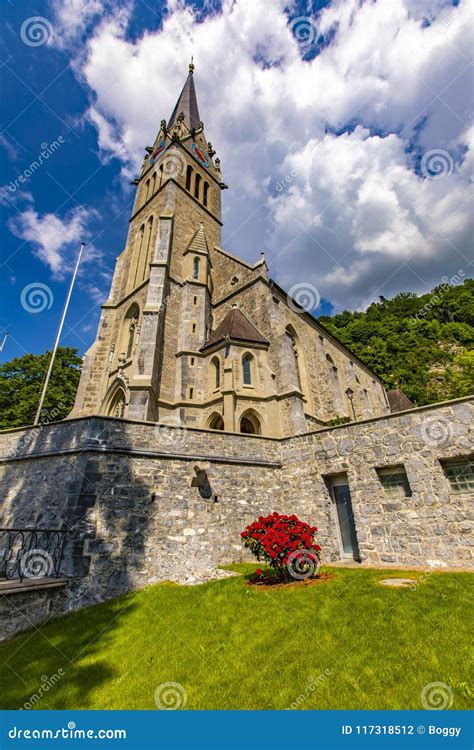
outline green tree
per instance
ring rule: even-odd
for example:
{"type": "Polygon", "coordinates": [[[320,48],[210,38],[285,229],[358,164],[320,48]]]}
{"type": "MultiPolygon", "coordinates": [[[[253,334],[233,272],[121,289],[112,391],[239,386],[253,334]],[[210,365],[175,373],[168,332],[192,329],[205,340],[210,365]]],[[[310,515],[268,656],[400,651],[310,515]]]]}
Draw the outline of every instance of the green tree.
{"type": "Polygon", "coordinates": [[[472,361],[472,347],[474,343],[474,280],[468,279],[463,284],[453,285],[444,284],[437,287],[430,293],[419,297],[411,293],[400,293],[391,300],[385,299],[370,305],[364,313],[346,311],[333,317],[323,317],[318,319],[382,379],[387,389],[400,388],[418,405],[469,395],[474,391],[474,377],[472,361]]]}
{"type": "MultiPolygon", "coordinates": [[[[51,352],[48,351],[40,355],[27,354],[0,365],[0,428],[4,429],[33,424],[51,352]]],[[[59,347],[57,353],[42,412],[41,420],[56,421],[65,418],[72,408],[79,380],[82,361],[75,348],[59,347]]]]}

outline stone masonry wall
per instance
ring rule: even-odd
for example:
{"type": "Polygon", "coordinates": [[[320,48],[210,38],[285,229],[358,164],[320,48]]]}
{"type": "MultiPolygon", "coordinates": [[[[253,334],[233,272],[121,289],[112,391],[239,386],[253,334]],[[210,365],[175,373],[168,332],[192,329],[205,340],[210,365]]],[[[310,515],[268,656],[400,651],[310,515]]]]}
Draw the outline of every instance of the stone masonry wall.
{"type": "MultiPolygon", "coordinates": [[[[357,536],[362,563],[428,566],[433,559],[452,567],[472,567],[472,525],[469,512],[473,496],[452,494],[439,460],[472,454],[472,402],[463,400],[314,432],[284,440],[94,417],[0,433],[1,527],[69,528],[62,573],[70,578],[66,591],[55,595],[54,611],[65,611],[110,598],[131,589],[167,579],[179,581],[222,564],[246,559],[238,535],[245,525],[259,515],[276,511],[296,514],[317,526],[324,562],[341,558],[335,510],[326,484],[331,475],[346,472],[351,492],[357,536]],[[412,497],[387,499],[374,469],[403,463],[411,486],[412,497]],[[206,486],[196,486],[197,468],[207,473],[206,486]]],[[[0,608],[0,621],[7,619],[12,632],[11,608],[5,596],[0,608]]],[[[37,621],[45,607],[33,606],[30,621],[37,621]]],[[[27,610],[16,621],[19,629],[24,629],[27,610]]],[[[8,598],[21,604],[19,593],[8,598]]]]}
{"type": "Polygon", "coordinates": [[[427,566],[430,561],[438,561],[448,566],[472,567],[474,556],[473,494],[453,494],[440,462],[449,458],[467,457],[473,453],[472,427],[474,423],[473,404],[466,400],[417,409],[387,417],[325,430],[282,441],[282,484],[291,486],[308,510],[317,498],[318,525],[321,529],[321,545],[332,560],[340,557],[335,511],[327,484],[332,475],[346,473],[350,489],[359,550],[363,563],[393,563],[401,565],[427,566]],[[375,469],[404,465],[412,493],[411,497],[391,498],[385,494],[375,469]]]}

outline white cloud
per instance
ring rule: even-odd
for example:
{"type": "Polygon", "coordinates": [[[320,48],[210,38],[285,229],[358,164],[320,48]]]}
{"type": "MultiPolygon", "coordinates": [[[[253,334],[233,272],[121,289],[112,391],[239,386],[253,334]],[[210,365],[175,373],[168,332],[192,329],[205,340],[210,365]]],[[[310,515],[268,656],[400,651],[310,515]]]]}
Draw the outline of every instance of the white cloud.
{"type": "Polygon", "coordinates": [[[88,210],[82,207],[78,207],[69,212],[63,219],[52,213],[40,215],[30,206],[9,221],[9,227],[14,234],[25,241],[32,243],[36,255],[51,271],[55,277],[62,278],[65,272],[70,266],[70,253],[72,249],[78,250],[80,242],[87,240],[90,236],[89,226],[91,221],[98,218],[96,210],[88,210]]]}
{"type": "Polygon", "coordinates": [[[18,158],[18,150],[16,146],[4,135],[0,133],[0,145],[5,151],[8,157],[12,161],[16,161],[18,158]]]}
{"type": "Polygon", "coordinates": [[[84,32],[95,18],[105,13],[110,6],[109,0],[50,0],[50,4],[54,15],[54,22],[53,26],[54,32],[50,44],[61,49],[67,48],[80,38],[84,32]]]}
{"type": "MultiPolygon", "coordinates": [[[[385,295],[401,289],[424,290],[452,268],[468,270],[469,214],[465,199],[472,167],[473,131],[469,127],[469,62],[472,52],[472,14],[467,0],[454,7],[446,0],[336,0],[319,14],[317,22],[328,43],[312,61],[303,61],[299,44],[289,31],[284,0],[224,0],[222,13],[198,22],[191,9],[174,0],[160,30],[129,41],[126,35],[127,11],[100,20],[88,42],[87,55],[75,63],[90,96],[89,119],[97,130],[99,146],[105,157],[115,156],[121,161],[125,176],[135,175],[143,159],[143,147],[153,141],[161,119],[170,113],[182,85],[188,59],[194,53],[199,104],[207,135],[217,149],[230,190],[224,197],[224,217],[228,248],[254,260],[265,243],[270,266],[283,286],[308,278],[339,305],[361,305],[382,289],[385,295]],[[432,149],[444,149],[457,168],[441,179],[428,179],[415,171],[416,155],[432,149]],[[275,187],[289,177],[282,190],[275,187]],[[336,132],[325,133],[327,124],[336,132]]],[[[72,18],[79,5],[69,0],[61,0],[72,18]]]]}

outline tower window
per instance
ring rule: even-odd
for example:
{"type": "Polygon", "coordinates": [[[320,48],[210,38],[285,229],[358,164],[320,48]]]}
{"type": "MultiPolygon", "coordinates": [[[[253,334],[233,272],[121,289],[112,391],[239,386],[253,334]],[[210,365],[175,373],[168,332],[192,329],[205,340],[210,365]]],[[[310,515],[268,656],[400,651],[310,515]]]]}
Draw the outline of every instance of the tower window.
{"type": "Polygon", "coordinates": [[[208,203],[209,184],[206,182],[204,183],[203,194],[203,205],[207,207],[208,203]]]}
{"type": "Polygon", "coordinates": [[[190,359],[190,365],[193,366],[194,366],[195,360],[194,356],[193,358],[192,356],[190,359]]]}
{"type": "Polygon", "coordinates": [[[194,393],[194,389],[192,388],[190,388],[189,391],[189,399],[192,400],[193,398],[194,393]]]}
{"type": "Polygon", "coordinates": [[[187,166],[186,175],[186,190],[190,191],[191,187],[191,183],[193,170],[190,164],[187,166]]]}
{"type": "Polygon", "coordinates": [[[196,331],[196,325],[194,322],[192,325],[192,333],[195,333],[196,331]]]}
{"type": "Polygon", "coordinates": [[[252,381],[251,364],[251,356],[247,354],[243,356],[242,362],[243,384],[246,385],[251,385],[252,381]]]}
{"type": "Polygon", "coordinates": [[[195,177],[194,192],[194,197],[199,200],[200,192],[201,176],[197,173],[195,177]]]}
{"type": "Polygon", "coordinates": [[[159,183],[159,187],[161,187],[163,180],[163,164],[161,164],[159,168],[160,176],[159,183]]]}
{"type": "Polygon", "coordinates": [[[197,296],[194,296],[193,299],[193,304],[196,305],[197,303],[197,296]]]}
{"type": "Polygon", "coordinates": [[[199,277],[200,261],[199,257],[195,257],[193,261],[193,278],[197,279],[199,277]]]}

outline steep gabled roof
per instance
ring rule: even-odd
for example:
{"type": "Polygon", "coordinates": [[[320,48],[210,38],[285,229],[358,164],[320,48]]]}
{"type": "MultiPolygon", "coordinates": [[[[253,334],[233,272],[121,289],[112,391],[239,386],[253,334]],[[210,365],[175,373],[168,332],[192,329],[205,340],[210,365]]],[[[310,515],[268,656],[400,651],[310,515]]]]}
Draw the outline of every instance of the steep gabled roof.
{"type": "Polygon", "coordinates": [[[186,254],[189,252],[195,253],[208,254],[208,247],[203,223],[202,221],[199,228],[194,235],[186,250],[184,254],[186,254]]]}
{"type": "Polygon", "coordinates": [[[211,346],[220,342],[227,338],[244,342],[269,345],[269,341],[261,335],[258,331],[242,312],[236,306],[229,311],[216,329],[211,334],[209,338],[201,349],[203,351],[211,346]]]}
{"type": "Polygon", "coordinates": [[[179,114],[184,113],[185,122],[189,129],[197,128],[200,122],[199,110],[198,109],[197,99],[193,75],[194,66],[191,64],[189,68],[189,73],[179,97],[168,124],[168,128],[171,129],[175,123],[179,114]]]}

